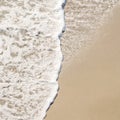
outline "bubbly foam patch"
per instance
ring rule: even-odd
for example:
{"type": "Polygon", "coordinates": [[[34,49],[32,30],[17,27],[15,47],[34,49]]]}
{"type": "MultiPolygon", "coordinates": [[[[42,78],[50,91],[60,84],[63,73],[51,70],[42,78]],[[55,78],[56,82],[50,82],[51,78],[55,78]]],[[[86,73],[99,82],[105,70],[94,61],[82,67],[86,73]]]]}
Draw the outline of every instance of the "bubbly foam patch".
{"type": "Polygon", "coordinates": [[[5,1],[0,0],[0,120],[41,120],[44,118],[46,111],[53,100],[57,92],[58,86],[56,80],[58,76],[59,71],[62,59],[62,55],[61,53],[59,36],[62,32],[64,25],[64,12],[62,8],[63,0],[21,0],[13,1],[15,0],[3,0],[5,1]]]}
{"type": "Polygon", "coordinates": [[[46,109],[46,105],[48,105],[48,102],[52,102],[53,96],[52,94],[54,94],[56,90],[57,92],[58,85],[54,83],[53,84],[39,83],[21,83],[7,84],[5,83],[0,85],[0,116],[1,120],[35,120],[39,120],[43,119],[43,115],[45,114],[47,107],[46,109]],[[49,97],[49,100],[51,97],[51,101],[47,101],[49,97]]]}

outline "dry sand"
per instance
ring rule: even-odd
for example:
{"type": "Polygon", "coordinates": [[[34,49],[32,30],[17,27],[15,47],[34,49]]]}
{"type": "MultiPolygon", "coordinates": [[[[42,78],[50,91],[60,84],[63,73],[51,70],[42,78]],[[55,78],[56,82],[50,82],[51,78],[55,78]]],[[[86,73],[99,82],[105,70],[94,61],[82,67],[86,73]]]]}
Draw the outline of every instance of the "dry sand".
{"type": "Polygon", "coordinates": [[[94,38],[96,41],[94,45],[89,48],[89,50],[85,50],[83,55],[84,59],[80,62],[82,58],[81,59],[81,55],[77,56],[73,61],[69,67],[61,72],[61,75],[59,80],[60,84],[60,89],[59,94],[53,105],[48,112],[47,116],[45,120],[120,120],[120,13],[120,7],[118,7],[114,10],[113,14],[114,13],[110,18],[109,22],[105,24],[98,30],[96,36],[95,34],[94,38]]]}

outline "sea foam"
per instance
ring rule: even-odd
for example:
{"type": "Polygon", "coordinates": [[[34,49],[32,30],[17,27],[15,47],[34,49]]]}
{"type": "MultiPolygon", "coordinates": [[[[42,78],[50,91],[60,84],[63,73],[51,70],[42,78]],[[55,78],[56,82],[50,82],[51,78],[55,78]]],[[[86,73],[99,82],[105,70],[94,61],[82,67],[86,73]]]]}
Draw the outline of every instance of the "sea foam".
{"type": "Polygon", "coordinates": [[[64,12],[63,8],[64,6],[65,0],[19,0],[16,1],[12,0],[3,0],[5,1],[0,0],[0,120],[41,120],[45,117],[47,109],[53,101],[57,93],[58,88],[58,84],[56,80],[57,80],[62,60],[62,55],[60,45],[60,40],[59,38],[63,30],[65,25],[64,20],[64,12]]]}

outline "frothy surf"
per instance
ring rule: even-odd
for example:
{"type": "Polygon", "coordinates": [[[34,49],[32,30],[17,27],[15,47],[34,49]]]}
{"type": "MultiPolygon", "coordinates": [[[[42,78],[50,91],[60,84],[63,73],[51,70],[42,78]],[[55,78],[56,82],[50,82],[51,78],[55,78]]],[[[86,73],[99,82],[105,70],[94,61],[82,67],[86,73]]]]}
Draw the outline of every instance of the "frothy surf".
{"type": "Polygon", "coordinates": [[[64,12],[63,7],[64,9],[65,0],[17,0],[18,1],[10,0],[3,0],[5,1],[0,0],[0,120],[41,120],[45,117],[46,111],[50,105],[57,93],[58,87],[57,80],[61,64],[62,58],[61,50],[60,45],[60,38],[62,31],[64,31],[65,24],[64,21],[64,12]]]}

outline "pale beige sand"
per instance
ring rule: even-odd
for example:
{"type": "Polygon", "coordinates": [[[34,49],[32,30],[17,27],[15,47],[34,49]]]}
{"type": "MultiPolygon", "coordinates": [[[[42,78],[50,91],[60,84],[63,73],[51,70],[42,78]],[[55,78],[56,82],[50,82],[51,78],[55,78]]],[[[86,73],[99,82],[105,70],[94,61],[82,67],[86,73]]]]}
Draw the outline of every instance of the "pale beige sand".
{"type": "Polygon", "coordinates": [[[114,15],[110,18],[110,21],[98,30],[96,36],[95,34],[94,38],[97,42],[88,50],[84,51],[84,54],[81,58],[81,55],[77,56],[66,70],[62,71],[59,81],[61,90],[60,88],[59,94],[54,104],[50,109],[48,112],[48,115],[45,120],[120,120],[120,13],[120,7],[119,7],[114,11],[114,15]],[[80,63],[81,60],[83,56],[85,58],[80,63]]]}

